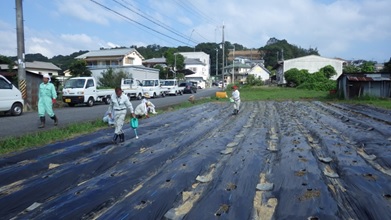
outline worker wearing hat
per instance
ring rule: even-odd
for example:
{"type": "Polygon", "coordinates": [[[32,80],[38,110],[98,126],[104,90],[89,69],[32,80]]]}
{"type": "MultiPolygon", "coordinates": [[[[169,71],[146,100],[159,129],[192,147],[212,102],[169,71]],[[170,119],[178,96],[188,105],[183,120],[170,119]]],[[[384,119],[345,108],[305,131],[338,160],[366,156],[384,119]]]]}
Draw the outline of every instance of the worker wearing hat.
{"type": "Polygon", "coordinates": [[[38,113],[40,120],[41,124],[40,124],[39,128],[41,128],[45,127],[45,114],[48,114],[50,118],[54,120],[54,123],[55,127],[58,123],[58,120],[56,115],[54,114],[53,109],[53,104],[56,103],[57,94],[54,86],[51,82],[50,77],[48,74],[44,74],[43,77],[43,81],[40,85],[39,88],[39,92],[38,97],[39,95],[38,108],[38,113]]]}
{"type": "Polygon", "coordinates": [[[135,108],[135,113],[136,117],[141,119],[145,114],[146,118],[149,118],[148,112],[148,108],[152,103],[149,101],[143,99],[139,105],[135,108]]]}
{"type": "Polygon", "coordinates": [[[115,94],[112,95],[110,104],[108,108],[108,115],[110,118],[114,118],[115,133],[113,139],[112,138],[113,143],[117,143],[118,136],[120,138],[120,142],[124,142],[124,133],[122,129],[127,111],[127,109],[129,109],[133,117],[134,117],[133,107],[128,97],[122,92],[121,88],[117,87],[116,89],[115,87],[115,94]],[[110,112],[115,111],[114,115],[110,112]]]}
{"type": "Polygon", "coordinates": [[[233,89],[231,98],[234,100],[234,110],[233,115],[237,115],[239,111],[241,101],[240,98],[240,93],[237,86],[235,85],[231,87],[233,88],[231,89],[233,89]]]}

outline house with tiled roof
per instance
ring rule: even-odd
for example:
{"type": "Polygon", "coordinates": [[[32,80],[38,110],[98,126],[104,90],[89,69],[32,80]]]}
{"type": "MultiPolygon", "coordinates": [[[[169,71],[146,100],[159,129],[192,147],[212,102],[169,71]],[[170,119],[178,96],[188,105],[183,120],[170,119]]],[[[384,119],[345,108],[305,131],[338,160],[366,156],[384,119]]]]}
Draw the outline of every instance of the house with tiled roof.
{"type": "Polygon", "coordinates": [[[117,48],[113,49],[106,49],[90,51],[75,58],[85,60],[89,69],[96,78],[101,78],[103,72],[107,71],[110,68],[115,69],[113,70],[123,71],[132,75],[133,78],[142,79],[159,79],[159,70],[157,69],[146,67],[143,64],[144,57],[134,48],[117,48]]]}

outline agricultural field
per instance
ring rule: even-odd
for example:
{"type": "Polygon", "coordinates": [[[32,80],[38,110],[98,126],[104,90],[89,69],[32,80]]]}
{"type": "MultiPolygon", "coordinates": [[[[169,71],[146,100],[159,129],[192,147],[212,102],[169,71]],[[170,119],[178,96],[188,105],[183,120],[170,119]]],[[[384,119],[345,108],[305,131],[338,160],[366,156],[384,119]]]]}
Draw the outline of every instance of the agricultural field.
{"type": "Polygon", "coordinates": [[[137,140],[134,131],[127,124],[125,144],[111,144],[112,129],[104,129],[87,135],[10,155],[0,158],[0,216],[5,219],[304,219],[391,219],[391,111],[362,105],[329,103],[317,101],[244,101],[238,115],[231,115],[233,106],[226,102],[212,102],[161,114],[148,119],[140,120],[137,140]]]}

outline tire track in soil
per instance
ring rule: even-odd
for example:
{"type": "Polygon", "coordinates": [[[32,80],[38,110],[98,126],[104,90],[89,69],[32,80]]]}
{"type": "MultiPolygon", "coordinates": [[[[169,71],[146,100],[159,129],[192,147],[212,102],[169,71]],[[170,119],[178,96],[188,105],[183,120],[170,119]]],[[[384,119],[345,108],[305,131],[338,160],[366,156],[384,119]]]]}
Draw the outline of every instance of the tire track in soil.
{"type": "MultiPolygon", "coordinates": [[[[0,159],[1,172],[17,175],[32,166],[36,168],[32,174],[24,173],[22,178],[9,177],[6,184],[0,185],[0,216],[5,218],[26,219],[163,219],[266,219],[347,219],[351,218],[390,219],[391,191],[389,184],[390,142],[387,138],[389,125],[378,118],[365,116],[365,110],[354,111],[317,102],[243,102],[243,109],[238,116],[231,116],[232,106],[227,103],[210,103],[160,115],[141,121],[138,131],[140,139],[132,139],[133,130],[126,125],[127,142],[117,146],[107,144],[111,137],[112,128],[100,132],[0,159]],[[256,186],[266,182],[273,183],[275,187],[268,191],[257,191],[256,186]],[[333,159],[329,164],[322,163],[318,158],[327,156],[333,159]],[[197,177],[209,177],[213,179],[205,182],[197,181],[197,177]],[[39,206],[26,211],[27,207],[34,203],[39,206]],[[328,177],[335,172],[340,178],[328,177]],[[233,149],[230,154],[226,149],[233,149]],[[325,169],[330,172],[325,176],[325,169]]],[[[376,113],[376,109],[370,109],[369,115],[376,113]]]]}

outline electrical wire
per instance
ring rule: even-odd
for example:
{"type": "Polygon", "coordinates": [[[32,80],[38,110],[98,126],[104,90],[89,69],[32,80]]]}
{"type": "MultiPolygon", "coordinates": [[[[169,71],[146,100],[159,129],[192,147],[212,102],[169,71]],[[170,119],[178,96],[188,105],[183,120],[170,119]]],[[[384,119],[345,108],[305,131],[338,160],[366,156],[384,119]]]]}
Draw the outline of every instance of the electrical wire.
{"type": "MultiPolygon", "coordinates": [[[[163,25],[144,15],[132,9],[121,3],[116,0],[112,0],[115,2],[125,8],[133,12],[142,17],[155,24],[176,35],[185,39],[187,39],[187,37],[177,32],[166,25],[163,25]]],[[[192,41],[190,42],[197,43],[199,42],[192,41]]]]}
{"type": "Polygon", "coordinates": [[[125,18],[126,20],[131,21],[137,24],[138,25],[142,26],[142,27],[154,32],[171,39],[175,41],[179,42],[185,45],[190,46],[189,44],[184,42],[184,41],[179,40],[173,37],[156,30],[145,25],[130,18],[108,7],[94,0],[89,0],[92,2],[100,6],[105,9],[114,13],[120,16],[121,17],[125,18]]]}

